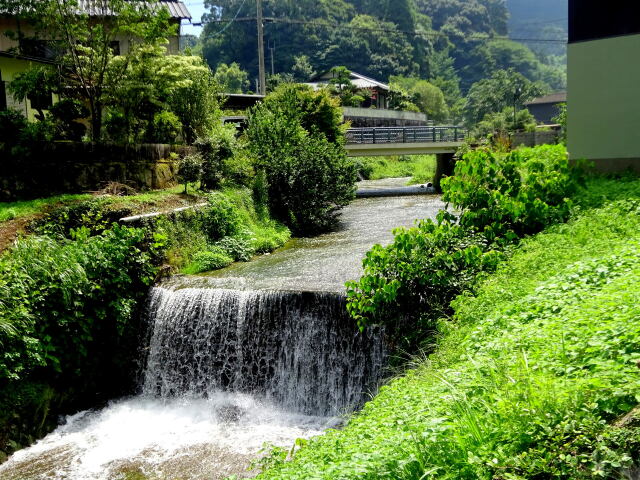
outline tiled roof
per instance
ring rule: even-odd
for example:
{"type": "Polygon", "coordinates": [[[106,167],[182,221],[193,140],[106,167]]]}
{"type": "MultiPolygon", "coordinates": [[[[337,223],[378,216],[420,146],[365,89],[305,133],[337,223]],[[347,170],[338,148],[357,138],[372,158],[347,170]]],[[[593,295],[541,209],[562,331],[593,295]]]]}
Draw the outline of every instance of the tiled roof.
{"type": "MultiPolygon", "coordinates": [[[[144,4],[152,8],[163,7],[167,8],[172,18],[177,19],[191,19],[191,16],[184,2],[175,0],[154,0],[150,1],[145,1],[144,4]]],[[[104,11],[101,7],[102,3],[95,0],[77,0],[79,7],[82,12],[92,16],[104,15],[104,11]]],[[[0,5],[0,14],[9,15],[19,13],[21,9],[19,6],[17,11],[12,12],[4,9],[0,5]]]]}
{"type": "Polygon", "coordinates": [[[536,98],[526,103],[525,105],[545,104],[549,104],[562,103],[567,101],[567,96],[566,92],[559,92],[536,98]]]}
{"type": "MultiPolygon", "coordinates": [[[[172,17],[176,19],[190,19],[191,15],[183,2],[174,0],[159,0],[155,1],[149,1],[144,3],[152,8],[159,7],[166,7],[169,11],[172,17]]],[[[97,15],[100,10],[95,8],[96,0],[78,0],[79,5],[82,10],[90,15],[97,15]]]]}

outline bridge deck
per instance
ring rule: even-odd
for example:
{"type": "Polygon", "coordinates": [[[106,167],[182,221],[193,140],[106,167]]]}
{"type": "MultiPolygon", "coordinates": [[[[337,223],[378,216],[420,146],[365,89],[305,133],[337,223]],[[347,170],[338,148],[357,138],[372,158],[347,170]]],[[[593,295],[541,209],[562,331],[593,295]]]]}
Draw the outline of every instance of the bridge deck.
{"type": "Polygon", "coordinates": [[[463,127],[453,126],[425,126],[423,127],[396,127],[362,128],[349,129],[346,134],[346,149],[349,156],[376,156],[442,153],[453,153],[461,146],[467,135],[467,131],[463,127]]]}

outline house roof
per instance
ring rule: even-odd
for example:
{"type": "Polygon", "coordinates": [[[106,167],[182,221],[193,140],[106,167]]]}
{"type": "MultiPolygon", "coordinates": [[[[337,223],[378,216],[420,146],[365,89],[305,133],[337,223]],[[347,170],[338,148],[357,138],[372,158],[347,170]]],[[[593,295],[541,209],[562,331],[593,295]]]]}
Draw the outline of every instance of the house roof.
{"type": "MultiPolygon", "coordinates": [[[[186,6],[182,1],[172,0],[157,0],[153,1],[145,1],[144,3],[152,8],[161,7],[166,7],[168,10],[172,18],[177,19],[191,19],[191,16],[186,6]]],[[[101,9],[95,7],[95,0],[78,0],[78,3],[82,11],[87,13],[90,15],[98,15],[101,13],[101,9]]]]}
{"type": "MultiPolygon", "coordinates": [[[[362,89],[370,88],[377,88],[381,90],[389,91],[390,87],[388,85],[366,76],[355,72],[350,72],[350,78],[355,87],[362,89]]],[[[330,70],[316,75],[312,78],[308,84],[316,89],[320,85],[324,85],[328,83],[331,78],[334,78],[330,70]]]]}
{"type": "MultiPolygon", "coordinates": [[[[167,8],[172,18],[177,19],[190,19],[192,18],[184,2],[176,0],[153,0],[149,1],[143,1],[144,4],[152,8],[163,7],[167,8]]],[[[77,0],[80,11],[91,16],[99,16],[105,14],[100,6],[96,6],[96,0],[77,0]]],[[[22,12],[22,8],[18,6],[18,9],[14,11],[0,8],[0,15],[11,15],[22,12]]]]}
{"type": "Polygon", "coordinates": [[[525,103],[525,105],[548,104],[553,104],[562,103],[567,101],[567,92],[557,92],[552,94],[536,98],[530,101],[525,103]]]}

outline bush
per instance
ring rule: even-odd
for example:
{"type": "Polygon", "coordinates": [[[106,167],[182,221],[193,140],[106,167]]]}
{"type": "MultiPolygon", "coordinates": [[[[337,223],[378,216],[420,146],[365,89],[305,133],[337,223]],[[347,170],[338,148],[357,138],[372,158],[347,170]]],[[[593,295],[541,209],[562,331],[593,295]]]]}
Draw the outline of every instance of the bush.
{"type": "Polygon", "coordinates": [[[235,141],[232,133],[225,129],[220,129],[215,136],[205,137],[199,137],[194,144],[203,160],[202,167],[202,188],[206,190],[214,190],[220,188],[225,172],[224,162],[234,157],[235,141]]]}
{"type": "Polygon", "coordinates": [[[178,166],[178,170],[177,174],[180,181],[185,187],[184,193],[187,193],[188,184],[197,182],[200,178],[202,171],[203,158],[199,155],[187,155],[180,159],[178,166]]]}
{"type": "Polygon", "coordinates": [[[27,125],[27,120],[23,114],[16,110],[8,109],[9,110],[0,111],[0,150],[3,146],[5,148],[16,143],[19,138],[22,131],[27,125]]]}
{"type": "Polygon", "coordinates": [[[249,238],[237,236],[238,237],[226,237],[217,242],[214,246],[218,247],[235,261],[248,262],[255,253],[252,243],[249,238]]]}
{"type": "Polygon", "coordinates": [[[537,232],[550,224],[567,220],[572,202],[567,198],[578,188],[579,170],[570,169],[565,151],[559,146],[528,150],[522,154],[517,152],[501,157],[482,151],[471,152],[456,164],[455,176],[445,179],[443,199],[451,204],[460,215],[455,216],[445,211],[440,212],[437,223],[426,221],[411,229],[397,229],[393,243],[387,247],[375,246],[363,260],[364,274],[359,281],[347,283],[348,310],[361,326],[370,323],[385,323],[394,327],[395,341],[404,343],[401,348],[416,348],[416,340],[421,339],[434,327],[437,320],[451,312],[449,304],[457,295],[473,287],[480,273],[493,271],[504,256],[505,248],[523,236],[537,232]]]}
{"type": "Polygon", "coordinates": [[[157,143],[174,143],[176,140],[182,129],[182,125],[178,117],[173,112],[167,111],[162,111],[154,114],[150,132],[146,135],[149,141],[157,143]]]}
{"type": "Polygon", "coordinates": [[[213,194],[208,197],[209,207],[202,211],[202,228],[210,241],[216,241],[228,236],[235,236],[239,231],[241,222],[237,211],[234,206],[226,197],[217,194],[213,194]]]}
{"type": "Polygon", "coordinates": [[[81,123],[77,121],[88,117],[89,113],[88,109],[79,101],[74,99],[63,99],[52,106],[49,110],[56,123],[57,136],[64,140],[80,141],[86,132],[86,127],[81,123]]]}
{"type": "Polygon", "coordinates": [[[233,263],[234,259],[229,256],[223,249],[215,247],[208,251],[202,251],[195,254],[192,263],[185,269],[185,273],[190,274],[195,274],[223,268],[233,263]]]}
{"type": "Polygon", "coordinates": [[[267,185],[269,207],[273,215],[288,225],[298,234],[310,234],[325,230],[333,224],[337,211],[355,197],[356,170],[352,161],[347,158],[344,148],[344,128],[341,124],[339,106],[324,92],[314,92],[310,88],[297,85],[282,85],[251,113],[248,132],[249,146],[256,159],[256,170],[264,172],[267,185]]]}

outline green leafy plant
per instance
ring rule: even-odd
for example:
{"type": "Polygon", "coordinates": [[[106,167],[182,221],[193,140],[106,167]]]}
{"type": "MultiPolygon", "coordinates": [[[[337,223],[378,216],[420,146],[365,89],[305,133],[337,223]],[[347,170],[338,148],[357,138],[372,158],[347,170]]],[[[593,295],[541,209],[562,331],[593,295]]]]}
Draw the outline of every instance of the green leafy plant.
{"type": "Polygon", "coordinates": [[[197,182],[200,180],[202,172],[202,166],[203,160],[200,155],[186,155],[179,160],[178,165],[178,170],[177,174],[180,182],[184,184],[184,194],[188,193],[188,184],[197,182]]]}

